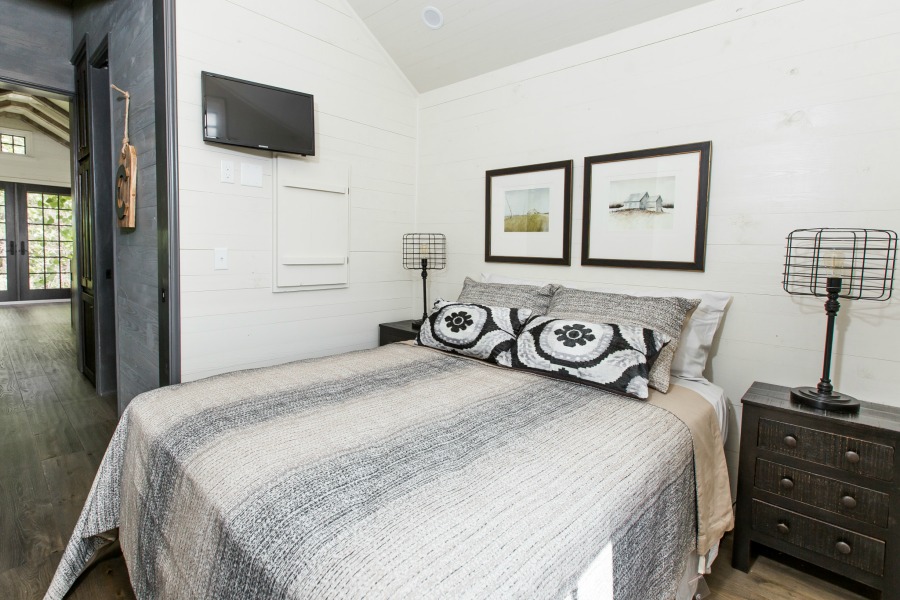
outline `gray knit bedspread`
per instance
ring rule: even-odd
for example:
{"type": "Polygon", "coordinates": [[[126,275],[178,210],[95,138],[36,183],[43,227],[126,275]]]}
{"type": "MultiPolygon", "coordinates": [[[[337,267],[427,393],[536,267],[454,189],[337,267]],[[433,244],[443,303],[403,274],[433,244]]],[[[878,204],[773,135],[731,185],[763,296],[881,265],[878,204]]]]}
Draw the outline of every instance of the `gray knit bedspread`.
{"type": "Polygon", "coordinates": [[[419,347],[396,344],[373,350],[224,375],[142,394],[128,406],[114,435],[46,598],[61,599],[103,540],[98,534],[117,528],[133,586],[139,599],[436,598],[560,598],[671,599],[695,539],[695,494],[691,434],[677,418],[663,409],[588,387],[497,367],[419,347]],[[611,570],[608,589],[597,574],[611,570]]]}

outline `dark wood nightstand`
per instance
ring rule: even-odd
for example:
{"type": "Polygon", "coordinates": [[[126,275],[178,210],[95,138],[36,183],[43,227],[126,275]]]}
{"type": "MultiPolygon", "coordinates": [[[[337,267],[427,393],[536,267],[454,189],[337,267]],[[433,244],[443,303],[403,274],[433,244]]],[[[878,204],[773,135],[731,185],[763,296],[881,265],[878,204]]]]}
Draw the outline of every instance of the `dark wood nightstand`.
{"type": "Polygon", "coordinates": [[[412,329],[412,320],[406,320],[392,323],[384,323],[379,325],[379,346],[401,341],[410,340],[415,340],[418,334],[418,329],[412,329]]]}
{"type": "Polygon", "coordinates": [[[882,591],[882,600],[900,600],[900,456],[896,456],[900,439],[900,409],[862,401],[858,414],[826,412],[791,403],[787,387],[755,382],[742,399],[743,408],[736,522],[732,563],[735,569],[749,572],[751,543],[762,544],[882,591]]]}

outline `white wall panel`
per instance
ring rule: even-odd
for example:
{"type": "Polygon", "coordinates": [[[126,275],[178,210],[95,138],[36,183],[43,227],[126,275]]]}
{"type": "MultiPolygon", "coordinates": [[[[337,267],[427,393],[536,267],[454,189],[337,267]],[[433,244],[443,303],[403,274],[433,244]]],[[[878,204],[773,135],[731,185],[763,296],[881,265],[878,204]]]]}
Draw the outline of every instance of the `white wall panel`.
{"type": "MultiPolygon", "coordinates": [[[[723,291],[734,294],[708,372],[726,390],[736,409],[745,390],[755,379],[786,385],[814,385],[820,377],[825,324],[822,302],[789,297],[780,287],[785,235],[794,228],[828,226],[900,228],[900,170],[895,167],[900,151],[900,9],[893,0],[871,0],[866,2],[769,0],[717,0],[420,96],[418,229],[444,232],[448,239],[448,269],[431,275],[429,296],[455,297],[466,274],[475,278],[483,271],[596,286],[601,283],[723,291]],[[583,157],[704,140],[713,140],[706,272],[698,273],[579,266],[582,218],[583,157]],[[483,262],[485,170],[574,158],[573,267],[546,267],[483,262]]],[[[900,405],[896,392],[900,362],[894,350],[900,331],[900,301],[886,303],[844,302],[839,318],[833,374],[838,389],[865,399],[900,405]]],[[[736,433],[728,448],[736,449],[736,433]]]]}
{"type": "Polygon", "coordinates": [[[7,117],[0,117],[0,132],[26,136],[26,155],[0,153],[0,181],[39,184],[63,187],[70,187],[71,175],[71,159],[69,149],[27,123],[18,119],[7,117]]]}
{"type": "Polygon", "coordinates": [[[412,277],[402,269],[400,257],[401,235],[413,228],[416,181],[417,94],[343,0],[266,0],[226,2],[211,0],[179,0],[177,31],[178,64],[182,341],[183,380],[189,380],[222,372],[374,346],[377,342],[377,324],[413,316],[412,277]],[[273,294],[273,161],[271,153],[203,143],[201,133],[200,71],[204,70],[314,94],[317,156],[305,159],[312,165],[327,161],[344,163],[350,167],[350,288],[273,294]],[[238,174],[241,162],[262,162],[262,188],[220,182],[220,160],[232,160],[238,174]],[[228,270],[213,270],[213,248],[228,248],[228,270]]]}

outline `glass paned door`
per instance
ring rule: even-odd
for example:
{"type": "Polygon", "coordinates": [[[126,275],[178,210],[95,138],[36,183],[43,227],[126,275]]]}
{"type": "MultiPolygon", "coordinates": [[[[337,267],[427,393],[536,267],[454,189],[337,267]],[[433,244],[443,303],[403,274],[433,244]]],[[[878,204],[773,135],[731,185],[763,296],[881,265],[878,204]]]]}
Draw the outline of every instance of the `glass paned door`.
{"type": "Polygon", "coordinates": [[[70,264],[74,251],[74,227],[71,195],[28,191],[27,196],[27,237],[28,257],[27,290],[59,290],[71,288],[70,264]]]}
{"type": "Polygon", "coordinates": [[[0,263],[0,301],[69,298],[71,293],[71,260],[74,253],[75,234],[72,197],[69,189],[21,184],[5,184],[0,181],[0,207],[0,238],[4,245],[3,259],[0,263]]]}

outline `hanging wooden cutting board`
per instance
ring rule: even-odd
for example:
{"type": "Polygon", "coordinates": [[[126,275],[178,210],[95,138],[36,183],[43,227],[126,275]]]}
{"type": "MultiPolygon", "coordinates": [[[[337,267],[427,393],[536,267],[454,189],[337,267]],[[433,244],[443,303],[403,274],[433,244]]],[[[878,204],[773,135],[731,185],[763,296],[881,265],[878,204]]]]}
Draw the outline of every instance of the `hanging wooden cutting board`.
{"type": "Polygon", "coordinates": [[[120,154],[116,178],[116,207],[118,223],[121,228],[135,228],[135,209],[137,174],[137,155],[135,146],[125,143],[120,154]]]}
{"type": "Polygon", "coordinates": [[[137,151],[129,142],[128,130],[129,124],[130,94],[115,85],[111,85],[111,88],[124,95],[125,104],[124,134],[116,176],[116,207],[118,226],[123,229],[134,229],[136,225],[136,215],[135,210],[137,174],[137,151]]]}

